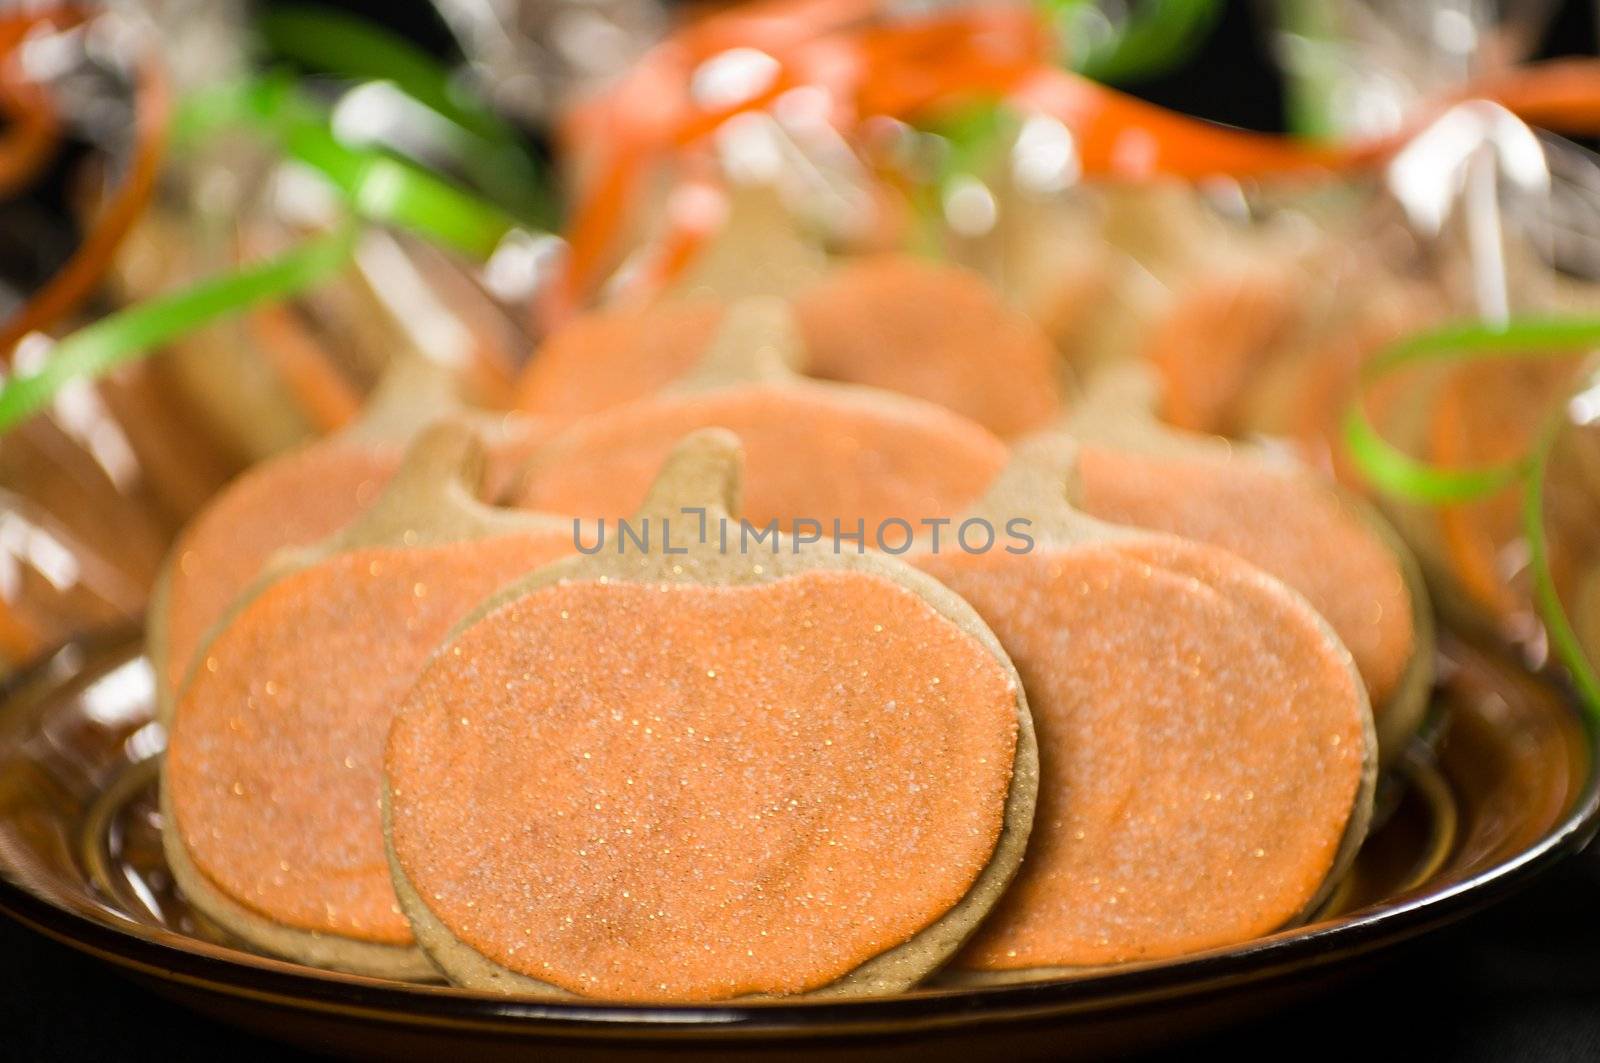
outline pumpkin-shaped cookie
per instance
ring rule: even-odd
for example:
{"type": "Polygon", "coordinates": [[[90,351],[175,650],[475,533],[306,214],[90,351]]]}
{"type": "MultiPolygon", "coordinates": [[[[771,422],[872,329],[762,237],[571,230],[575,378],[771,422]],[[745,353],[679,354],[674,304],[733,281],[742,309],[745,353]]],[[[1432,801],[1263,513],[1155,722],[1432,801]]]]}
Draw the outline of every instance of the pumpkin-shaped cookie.
{"type": "Polygon", "coordinates": [[[1155,182],[1137,185],[1108,185],[1098,190],[1102,212],[1096,225],[1086,228],[1084,239],[1103,243],[1113,279],[1097,313],[1081,315],[1076,329],[1063,342],[1063,349],[1081,374],[1090,375],[1106,365],[1133,355],[1155,368],[1163,382],[1161,416],[1170,423],[1193,430],[1217,431],[1232,426],[1245,387],[1274,354],[1277,344],[1291,331],[1302,302],[1304,240],[1296,232],[1264,225],[1240,226],[1223,220],[1188,184],[1155,182]]]}
{"type": "MultiPolygon", "coordinates": [[[[849,262],[780,294],[791,300],[802,340],[792,367],[804,375],[879,388],[942,405],[1005,438],[1044,426],[1061,407],[1057,357],[1048,339],[1032,321],[1012,308],[976,273],[955,265],[886,252],[849,262]]],[[[731,295],[692,288],[685,296],[644,306],[601,310],[579,316],[546,339],[519,381],[519,407],[548,419],[572,419],[657,393],[691,372],[710,343],[731,295]]]]}
{"type": "Polygon", "coordinates": [[[278,557],[216,627],[175,698],[162,782],[165,850],[177,883],[197,909],[256,948],[313,965],[393,977],[427,977],[432,968],[415,948],[390,884],[380,821],[380,761],[392,713],[429,652],[481,598],[512,579],[573,548],[575,530],[569,521],[489,507],[474,499],[484,460],[475,432],[463,423],[442,422],[420,436],[382,497],[350,528],[314,547],[278,557]]]}
{"type": "Polygon", "coordinates": [[[479,990],[640,1001],[696,1001],[799,994],[854,995],[901,991],[929,975],[966,939],[1015,874],[1030,826],[1037,784],[1032,724],[1014,671],[991,633],[960,598],[899,561],[780,538],[750,544],[736,518],[738,443],[727,431],[694,433],[675,449],[633,524],[651,538],[553,564],[495,596],[462,625],[425,668],[392,729],[386,759],[386,820],[397,891],[420,944],[454,983],[479,990]]]}
{"type": "Polygon", "coordinates": [[[977,499],[1005,462],[1005,445],[982,428],[939,406],[875,389],[806,380],[788,371],[801,347],[795,321],[783,301],[767,298],[742,301],[729,310],[712,345],[695,370],[671,391],[593,415],[556,436],[540,451],[517,498],[529,508],[596,518],[623,519],[637,508],[671,447],[684,435],[704,427],[726,427],[741,439],[749,472],[744,516],[754,523],[789,528],[802,520],[816,520],[830,536],[836,520],[846,532],[865,526],[868,537],[883,520],[910,521],[952,516],[977,499]]]}
{"type": "Polygon", "coordinates": [[[1286,456],[1269,456],[1253,445],[1173,429],[1155,421],[1154,375],[1137,365],[1126,364],[1104,371],[1090,386],[1066,425],[1079,444],[1075,504],[1086,513],[1106,521],[1160,531],[1225,548],[1294,588],[1329,622],[1354,657],[1370,696],[1385,764],[1396,760],[1420,722],[1430,694],[1434,663],[1432,613],[1418,565],[1397,534],[1371,506],[1286,456]]]}
{"type": "Polygon", "coordinates": [[[804,371],[812,376],[887,389],[939,404],[981,424],[1005,439],[1045,426],[1061,406],[1058,359],[1046,335],[1028,318],[1008,306],[980,275],[957,266],[904,255],[884,254],[845,264],[795,296],[795,309],[805,343],[804,371]]]}
{"type": "MultiPolygon", "coordinates": [[[[209,630],[280,549],[308,546],[340,530],[374,504],[399,466],[407,439],[434,418],[457,408],[450,377],[441,367],[406,359],[384,381],[359,420],[338,433],[252,467],[229,484],[187,526],[172,547],[152,594],[147,621],[147,650],[156,672],[158,713],[167,716],[172,695],[209,630]]],[[[510,478],[509,469],[521,465],[546,431],[530,418],[484,418],[500,482],[510,478]]]]}
{"type": "Polygon", "coordinates": [[[916,563],[967,599],[998,635],[1023,679],[1040,739],[1041,786],[1036,828],[1018,881],[950,968],[949,977],[969,981],[1017,981],[1121,962],[1162,958],[1245,941],[1292,923],[1315,909],[1350,864],[1370,817],[1376,763],[1370,710],[1352,659],[1325,622],[1298,594],[1224,550],[1193,542],[1101,524],[1071,510],[1065,499],[1075,455],[1066,436],[1047,436],[1020,446],[1012,465],[970,519],[1005,527],[1026,519],[1031,548],[924,552],[916,563]]]}

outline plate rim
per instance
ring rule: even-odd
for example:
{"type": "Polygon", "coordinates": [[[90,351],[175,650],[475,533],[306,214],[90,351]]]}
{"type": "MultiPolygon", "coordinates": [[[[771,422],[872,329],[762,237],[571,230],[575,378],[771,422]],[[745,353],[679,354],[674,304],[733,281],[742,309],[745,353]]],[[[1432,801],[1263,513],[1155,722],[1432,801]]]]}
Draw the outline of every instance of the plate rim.
{"type": "MultiPolygon", "coordinates": [[[[305,967],[134,923],[107,906],[105,921],[58,906],[0,872],[0,912],[36,932],[130,974],[160,983],[175,983],[215,995],[327,1015],[364,1018],[390,1025],[467,1029],[532,1037],[615,1039],[641,1036],[680,1039],[878,1035],[1095,1013],[1108,1017],[1121,1010],[1314,973],[1458,921],[1527,885],[1547,867],[1583,848],[1600,830],[1600,732],[1563,687],[1562,706],[1581,726],[1590,754],[1589,770],[1570,808],[1541,838],[1506,859],[1432,892],[1389,900],[1322,926],[1292,928],[1247,943],[1179,958],[1130,965],[1089,975],[1004,985],[935,987],[886,998],[747,1001],[702,1005],[631,1004],[493,996],[453,987],[402,983],[305,967]]],[[[0,688],[0,703],[10,704],[58,659],[52,653],[0,688]]]]}

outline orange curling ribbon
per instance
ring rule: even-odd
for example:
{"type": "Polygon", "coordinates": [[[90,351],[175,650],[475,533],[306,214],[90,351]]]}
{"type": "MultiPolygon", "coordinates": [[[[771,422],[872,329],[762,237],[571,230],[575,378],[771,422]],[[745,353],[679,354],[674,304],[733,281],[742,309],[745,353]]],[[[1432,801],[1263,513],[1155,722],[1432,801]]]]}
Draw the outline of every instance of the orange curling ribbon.
{"type": "Polygon", "coordinates": [[[882,0],[756,0],[689,23],[673,36],[697,62],[734,47],[750,47],[776,55],[818,38],[868,23],[878,15],[884,6],[882,0]]]}
{"type": "MultiPolygon", "coordinates": [[[[152,55],[139,61],[135,76],[135,126],[132,149],[122,179],[101,206],[89,231],[63,267],[0,327],[0,360],[8,360],[17,342],[29,332],[44,329],[72,312],[91,294],[112,263],[117,250],[150,201],[164,154],[171,112],[171,97],[163,68],[152,55]]],[[[25,37],[42,26],[59,32],[85,22],[87,15],[74,7],[63,7],[10,18],[0,30],[0,59],[8,58],[25,37]]]]}
{"type": "Polygon", "coordinates": [[[9,197],[28,185],[40,172],[53,153],[59,141],[59,121],[51,100],[43,88],[28,78],[16,59],[17,49],[38,24],[37,17],[0,17],[0,115],[4,116],[6,127],[0,134],[0,197],[9,197]]]}
{"type": "Polygon", "coordinates": [[[967,9],[915,23],[874,25],[862,31],[857,38],[860,65],[855,104],[860,115],[911,119],[930,111],[1009,95],[1036,72],[1053,67],[1054,39],[1049,27],[1027,6],[1002,5],[967,9]]]}
{"type": "Polygon", "coordinates": [[[30,184],[39,174],[59,143],[59,128],[54,111],[31,87],[8,77],[0,76],[0,112],[6,123],[4,133],[0,135],[0,198],[9,198],[30,184]]]}
{"type": "MultiPolygon", "coordinates": [[[[960,101],[1006,96],[1051,63],[1052,40],[1048,27],[1025,6],[985,5],[933,17],[901,21],[882,21],[882,0],[768,0],[693,22],[654,48],[605,96],[574,111],[572,140],[608,145],[578,189],[568,231],[570,251],[563,303],[568,309],[587,296],[598,283],[626,223],[627,211],[647,171],[662,161],[702,149],[704,139],[732,116],[766,108],[788,89],[804,86],[823,89],[832,106],[834,123],[846,134],[864,119],[878,114],[905,118],[960,101]],[[746,98],[718,107],[703,107],[695,100],[692,84],[703,63],[741,48],[764,54],[777,68],[766,84],[746,98]]],[[[697,235],[674,228],[670,220],[663,240],[679,249],[671,258],[682,263],[692,257],[681,252],[697,235]]]]}
{"type": "MultiPolygon", "coordinates": [[[[1510,71],[1427,109],[1423,120],[1392,136],[1347,145],[1327,145],[1234,129],[1164,110],[1057,67],[1051,27],[1035,9],[1025,4],[985,4],[914,19],[893,18],[880,0],[771,0],[693,22],[656,47],[609,93],[573,112],[574,139],[609,145],[579,187],[568,235],[571,250],[562,305],[570,311],[596,287],[626,224],[627,208],[652,166],[703,149],[705,141],[723,122],[739,114],[764,109],[789,89],[805,86],[826,91],[834,121],[845,136],[875,115],[910,121],[971,104],[1003,99],[1020,109],[1055,117],[1073,133],[1084,175],[1119,179],[1294,176],[1326,176],[1379,164],[1444,107],[1475,97],[1495,101],[1533,124],[1568,133],[1600,132],[1600,61],[1564,60],[1510,71]],[[740,48],[760,52],[777,70],[760,89],[731,104],[703,108],[691,88],[704,63],[740,48]]],[[[673,248],[670,261],[681,264],[696,233],[674,229],[670,220],[663,241],[673,248]]]]}
{"type": "Polygon", "coordinates": [[[1040,70],[1010,98],[1018,107],[1052,116],[1072,131],[1083,174],[1138,180],[1160,175],[1189,179],[1222,176],[1241,178],[1325,172],[1342,167],[1348,163],[1345,152],[1265,134],[1257,134],[1199,121],[1104,88],[1064,70],[1040,70]]]}
{"type": "Polygon", "coordinates": [[[599,281],[631,201],[635,198],[646,171],[661,159],[689,151],[732,117],[769,106],[779,95],[801,83],[782,69],[768,84],[745,99],[716,108],[702,108],[691,99],[690,82],[696,65],[692,51],[668,42],[644,58],[617,89],[609,104],[586,116],[593,129],[585,134],[610,145],[596,167],[598,176],[578,192],[568,231],[569,255],[565,295],[568,300],[578,299],[599,281]]]}
{"type": "Polygon", "coordinates": [[[1569,135],[1589,135],[1600,133],[1600,64],[1592,59],[1558,59],[1522,67],[1486,79],[1452,102],[1473,98],[1485,99],[1498,103],[1529,124],[1569,135]]]}

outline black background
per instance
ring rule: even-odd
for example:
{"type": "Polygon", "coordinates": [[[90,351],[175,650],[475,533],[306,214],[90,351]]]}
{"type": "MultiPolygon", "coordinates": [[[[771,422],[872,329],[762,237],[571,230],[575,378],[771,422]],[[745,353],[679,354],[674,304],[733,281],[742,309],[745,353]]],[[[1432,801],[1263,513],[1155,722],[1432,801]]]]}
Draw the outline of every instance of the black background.
{"type": "MultiPolygon", "coordinates": [[[[1570,860],[1524,893],[1464,923],[1401,950],[1337,990],[1221,1034],[1186,1042],[1157,1058],[1378,1059],[1490,1061],[1600,1060],[1600,853],[1570,860]]],[[[36,1060],[281,1060],[293,1054],[284,1047],[221,1027],[126,981],[102,965],[0,918],[0,1059],[36,1060]]],[[[1192,114],[1261,130],[1282,128],[1282,91],[1263,48],[1258,5],[1234,0],[1204,50],[1184,69],[1135,87],[1145,98],[1192,114]]],[[[347,0],[337,6],[386,22],[438,52],[451,53],[450,39],[432,9],[420,0],[347,0]]],[[[1546,37],[1544,55],[1593,53],[1596,40],[1593,1],[1565,4],[1546,37]]]]}

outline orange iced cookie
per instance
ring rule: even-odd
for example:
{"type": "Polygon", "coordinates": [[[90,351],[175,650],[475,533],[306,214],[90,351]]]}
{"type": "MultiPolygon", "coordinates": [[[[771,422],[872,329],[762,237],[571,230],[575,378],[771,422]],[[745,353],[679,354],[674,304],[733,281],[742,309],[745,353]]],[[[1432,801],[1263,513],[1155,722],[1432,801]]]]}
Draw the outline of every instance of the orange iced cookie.
{"type": "MultiPolygon", "coordinates": [[[[756,995],[883,993],[913,985],[958,947],[1014,874],[1031,819],[1035,765],[1031,726],[1012,667],[969,607],[936,583],[889,559],[814,548],[723,554],[714,533],[680,554],[658,551],[575,558],[555,564],[491,599],[431,660],[394,724],[386,756],[388,829],[398,893],[421,945],[453,981],[471,988],[642,1001],[704,1001],[756,995]]],[[[735,443],[725,432],[699,433],[677,449],[637,520],[662,520],[702,506],[713,523],[729,518],[735,443]]]]}
{"type": "Polygon", "coordinates": [[[645,400],[593,416],[550,441],[531,469],[518,503],[532,508],[598,518],[619,519],[634,511],[676,440],[698,428],[723,427],[736,433],[744,447],[749,474],[744,514],[759,527],[775,519],[785,529],[800,517],[821,521],[828,533],[835,518],[849,530],[861,519],[870,531],[885,519],[912,522],[953,514],[976,499],[1005,462],[1005,446],[981,427],[938,406],[869,389],[794,380],[770,363],[795,347],[791,320],[779,302],[740,303],[728,317],[691,390],[645,400]]]}
{"type": "Polygon", "coordinates": [[[1224,548],[1297,590],[1327,620],[1353,656],[1369,694],[1386,760],[1398,755],[1421,720],[1432,678],[1432,621],[1419,572],[1397,536],[1369,506],[1288,460],[1269,461],[1249,446],[1175,431],[1156,424],[1137,402],[1126,405],[1112,390],[1140,388],[1139,379],[1114,380],[1109,374],[1091,389],[1071,425],[1080,445],[1073,502],[1088,515],[1110,522],[1167,533],[1224,548]]]}
{"type": "Polygon", "coordinates": [[[169,864],[192,903],[258,948],[323,966],[389,976],[425,976],[430,970],[415,949],[389,880],[380,815],[381,755],[392,715],[428,654],[480,599],[514,577],[572,549],[572,528],[563,521],[494,513],[472,502],[464,483],[440,478],[457,459],[465,430],[447,424],[423,437],[385,495],[356,526],[261,587],[229,613],[176,699],[163,778],[169,864]]]}
{"type": "Polygon", "coordinates": [[[666,298],[642,307],[605,308],[577,316],[544,340],[518,381],[517,408],[559,421],[568,421],[659,393],[693,371],[705,355],[731,302],[747,296],[787,294],[820,274],[827,264],[817,240],[801,232],[775,188],[757,182],[728,188],[727,214],[714,237],[696,255],[666,298]]]}
{"type": "Polygon", "coordinates": [[[1273,344],[1285,334],[1296,311],[1292,286],[1281,273],[1264,271],[1191,279],[1153,326],[1141,354],[1160,373],[1165,384],[1162,417],[1171,424],[1195,430],[1217,430],[1227,424],[1248,382],[1271,353],[1273,344]]]}
{"type": "Polygon", "coordinates": [[[1008,306],[980,276],[961,268],[902,255],[879,255],[844,266],[796,296],[796,310],[805,344],[804,372],[817,377],[883,388],[936,403],[967,417],[1005,438],[1041,427],[1059,412],[1060,401],[1056,352],[1036,324],[1008,306]]]}
{"type": "Polygon", "coordinates": [[[1145,454],[1085,443],[1079,464],[1081,488],[1076,500],[1087,513],[1110,522],[1166,532],[1224,548],[1268,572],[1300,592],[1333,627],[1354,657],[1375,706],[1385,705],[1401,686],[1417,650],[1410,589],[1392,548],[1374,533],[1369,521],[1338,495],[1242,455],[1237,458],[1145,454]]]}
{"type": "MultiPolygon", "coordinates": [[[[162,714],[169,710],[171,696],[191,665],[197,647],[223,613],[258,576],[269,559],[280,550],[311,545],[351,523],[376,500],[398,468],[406,441],[426,424],[458,407],[448,392],[451,379],[443,369],[426,365],[404,365],[383,382],[358,423],[338,434],[260,464],[237,477],[192,520],[174,544],[152,596],[147,626],[148,651],[156,667],[162,714]]],[[[523,416],[481,416],[489,455],[488,494],[498,495],[549,433],[548,425],[523,416]]]]}
{"type": "Polygon", "coordinates": [[[703,297],[680,301],[666,301],[643,308],[598,311],[577,317],[543,341],[517,384],[517,407],[558,422],[568,421],[657,393],[693,368],[710,344],[725,310],[721,301],[703,297]]]}
{"type": "Polygon", "coordinates": [[[1102,214],[1100,235],[1112,256],[1124,255],[1129,264],[1105,302],[1099,321],[1081,338],[1091,349],[1071,352],[1079,366],[1134,355],[1160,373],[1163,381],[1161,416],[1167,422],[1192,430],[1219,431],[1233,427],[1244,391],[1270,358],[1299,315],[1307,272],[1302,263],[1310,249],[1302,229],[1228,220],[1188,183],[1169,181],[1109,185],[1097,190],[1102,214]]]}
{"type": "Polygon", "coordinates": [[[151,626],[152,657],[172,690],[181,682],[204,635],[257,576],[272,555],[283,548],[309,545],[343,528],[374,503],[400,463],[401,447],[375,446],[335,439],[263,463],[241,474],[188,525],[174,546],[165,579],[152,603],[151,626]]]}
{"type": "Polygon", "coordinates": [[[977,426],[935,407],[791,384],[751,384],[700,394],[651,399],[600,415],[557,437],[541,455],[519,497],[519,505],[610,520],[626,516],[643,498],[652,477],[677,439],[701,427],[724,427],[734,432],[744,445],[751,474],[745,513],[759,527],[775,519],[786,529],[795,518],[842,521],[848,530],[860,518],[871,528],[892,517],[912,522],[952,514],[973,501],[1004,464],[1004,445],[977,426]]]}
{"type": "MultiPolygon", "coordinates": [[[[887,253],[844,266],[793,297],[805,345],[794,366],[806,375],[881,388],[942,405],[1005,437],[1043,425],[1059,410],[1060,400],[1055,354],[1047,337],[1028,318],[1008,307],[978,275],[957,267],[887,253]]],[[[565,421],[658,393],[691,372],[710,343],[727,304],[701,296],[682,301],[665,301],[643,309],[602,311],[579,317],[547,340],[532,360],[519,385],[518,408],[565,421]]]]}
{"type": "Polygon", "coordinates": [[[1349,655],[1314,611],[1283,585],[1224,551],[1192,542],[1101,526],[1067,510],[1058,466],[1065,449],[1056,442],[1027,446],[979,512],[990,520],[1030,519],[1037,545],[1030,553],[924,553],[917,563],[974,604],[1018,666],[1040,736],[1041,785],[1037,824],[1021,874],[995,912],[952,964],[958,978],[1007,981],[1038,977],[1060,970],[1168,957],[1248,940],[1294,922],[1310,911],[1347,867],[1366,828],[1375,769],[1370,711],[1349,655]]]}
{"type": "MultiPolygon", "coordinates": [[[[1261,435],[1293,441],[1299,454],[1316,466],[1330,468],[1338,481],[1358,485],[1365,482],[1338,441],[1340,418],[1348,402],[1358,394],[1360,367],[1389,343],[1438,321],[1446,314],[1439,291],[1417,279],[1399,277],[1369,248],[1340,250],[1327,265],[1328,273],[1318,277],[1318,296],[1304,311],[1272,360],[1252,376],[1236,424],[1230,423],[1229,431],[1242,436],[1261,435]]],[[[1429,402],[1417,392],[1421,380],[1403,374],[1360,386],[1360,394],[1375,423],[1392,432],[1391,416],[1398,408],[1407,419],[1426,413],[1429,402]]]]}

